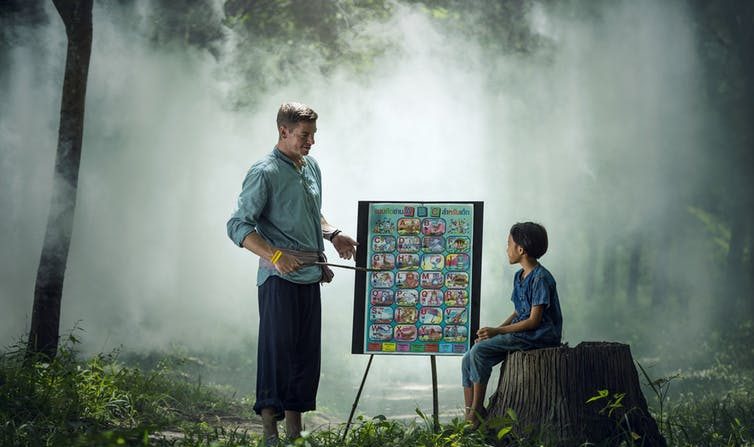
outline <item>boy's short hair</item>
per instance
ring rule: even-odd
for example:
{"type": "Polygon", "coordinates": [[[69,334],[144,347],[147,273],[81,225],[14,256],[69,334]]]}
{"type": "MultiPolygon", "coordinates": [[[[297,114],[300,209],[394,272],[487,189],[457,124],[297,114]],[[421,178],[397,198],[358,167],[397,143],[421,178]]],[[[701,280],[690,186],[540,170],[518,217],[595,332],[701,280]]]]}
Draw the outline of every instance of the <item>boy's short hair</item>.
{"type": "Polygon", "coordinates": [[[280,107],[277,116],[277,125],[279,129],[282,126],[289,128],[294,126],[300,122],[309,122],[316,121],[318,117],[317,113],[310,107],[304,104],[296,102],[285,102],[280,107]]]}
{"type": "Polygon", "coordinates": [[[514,242],[523,248],[530,258],[538,259],[546,253],[548,246],[548,238],[546,230],[542,225],[532,222],[515,223],[510,230],[510,234],[514,242]]]}

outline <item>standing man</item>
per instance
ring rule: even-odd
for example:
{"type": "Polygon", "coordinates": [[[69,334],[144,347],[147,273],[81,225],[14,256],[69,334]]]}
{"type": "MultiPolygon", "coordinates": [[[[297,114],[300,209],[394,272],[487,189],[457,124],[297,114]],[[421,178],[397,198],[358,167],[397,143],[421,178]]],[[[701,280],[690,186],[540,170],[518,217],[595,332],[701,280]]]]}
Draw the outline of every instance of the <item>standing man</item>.
{"type": "Polygon", "coordinates": [[[351,259],[355,254],[357,242],[328,223],[321,213],[321,172],[315,159],[308,155],[314,142],[318,114],[304,104],[292,102],[281,105],[277,115],[278,141],[271,153],[252,165],[245,178],[235,211],[227,222],[227,233],[234,243],[249,250],[260,257],[257,279],[260,323],[259,329],[255,412],[261,415],[267,444],[276,444],[278,440],[277,420],[285,419],[287,436],[293,439],[301,437],[301,413],[315,409],[320,370],[321,308],[319,282],[330,282],[333,276],[329,268],[314,263],[324,259],[324,239],[330,240],[342,259],[351,259]]]}

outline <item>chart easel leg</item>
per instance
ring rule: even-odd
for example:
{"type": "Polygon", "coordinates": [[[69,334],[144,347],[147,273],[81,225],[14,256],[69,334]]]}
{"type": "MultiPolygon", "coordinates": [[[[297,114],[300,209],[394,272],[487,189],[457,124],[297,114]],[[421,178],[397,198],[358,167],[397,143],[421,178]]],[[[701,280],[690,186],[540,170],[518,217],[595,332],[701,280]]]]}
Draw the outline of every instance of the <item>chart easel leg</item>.
{"type": "Polygon", "coordinates": [[[371,354],[364,374],[358,391],[354,402],[345,428],[343,434],[342,440],[345,441],[347,433],[349,429],[359,401],[368,373],[374,356],[374,354],[371,354]]]}
{"type": "Polygon", "coordinates": [[[439,412],[438,393],[437,376],[436,359],[434,355],[430,355],[431,364],[432,386],[433,410],[433,417],[434,431],[438,433],[440,428],[439,419],[439,412]]]}

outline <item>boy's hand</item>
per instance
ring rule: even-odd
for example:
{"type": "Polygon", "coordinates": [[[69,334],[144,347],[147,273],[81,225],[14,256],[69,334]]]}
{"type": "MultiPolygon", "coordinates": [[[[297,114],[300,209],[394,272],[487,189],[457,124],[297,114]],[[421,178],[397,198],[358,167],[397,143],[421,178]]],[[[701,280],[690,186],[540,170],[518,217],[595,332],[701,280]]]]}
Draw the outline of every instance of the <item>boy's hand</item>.
{"type": "Polygon", "coordinates": [[[493,337],[499,333],[498,328],[490,327],[482,327],[484,328],[480,328],[477,332],[478,340],[484,340],[493,337]]]}

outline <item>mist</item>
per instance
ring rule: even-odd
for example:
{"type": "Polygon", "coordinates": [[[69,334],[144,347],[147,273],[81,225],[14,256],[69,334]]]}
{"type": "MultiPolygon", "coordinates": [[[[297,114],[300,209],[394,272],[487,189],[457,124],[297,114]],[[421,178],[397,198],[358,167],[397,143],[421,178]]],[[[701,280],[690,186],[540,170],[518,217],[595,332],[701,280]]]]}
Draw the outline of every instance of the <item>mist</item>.
{"type": "MultiPolygon", "coordinates": [[[[713,211],[694,198],[717,185],[715,137],[726,133],[726,124],[713,113],[704,90],[706,76],[688,3],[680,1],[626,1],[592,3],[532,1],[523,24],[541,44],[527,51],[493,51],[474,38],[473,13],[464,29],[443,26],[426,7],[396,2],[385,19],[360,21],[352,31],[354,47],[368,40],[388,43],[364,76],[342,66],[321,71],[325,55],[309,49],[289,49],[299,62],[281,76],[277,71],[257,93],[243,69],[248,63],[274,72],[281,56],[274,48],[254,44],[229,27],[213,51],[178,45],[156,45],[150,35],[155,5],[146,1],[130,7],[94,3],[94,37],[88,87],[85,132],[73,236],[64,289],[61,331],[81,326],[84,352],[165,350],[176,344],[198,350],[229,352],[254,345],[258,322],[256,299],[257,257],[233,245],[224,232],[248,166],[271,150],[276,142],[275,115],[281,102],[295,100],[310,104],[319,114],[317,139],[312,151],[323,171],[323,215],[344,232],[355,236],[358,200],[484,201],[484,219],[481,326],[497,325],[511,313],[510,295],[514,266],[508,265],[504,250],[508,228],[517,221],[534,220],[547,226],[551,247],[541,261],[557,278],[564,322],[564,341],[607,340],[631,343],[635,358],[649,358],[665,370],[683,366],[658,357],[657,345],[690,352],[721,323],[714,319],[716,266],[727,251],[714,247],[702,217],[713,211]],[[624,284],[627,271],[609,267],[637,244],[646,249],[638,267],[638,299],[632,303],[624,284]],[[676,227],[679,215],[691,222],[671,244],[655,252],[648,247],[665,243],[656,230],[676,227]],[[660,278],[667,286],[668,307],[654,313],[650,295],[660,278]],[[611,278],[613,288],[593,287],[598,278],[611,278]],[[254,101],[237,100],[251,90],[254,101]]],[[[65,54],[65,30],[50,4],[47,24],[13,27],[17,39],[5,39],[0,70],[0,338],[6,346],[28,332],[34,286],[49,205],[65,54]]],[[[354,378],[341,392],[343,402],[353,397],[368,357],[349,354],[355,277],[340,269],[333,283],[323,287],[323,382],[335,372],[354,378]]],[[[360,410],[410,415],[429,398],[429,358],[378,356],[373,363],[360,410]],[[395,395],[408,390],[414,398],[394,401],[395,395]]],[[[441,406],[448,412],[461,407],[460,358],[438,358],[441,406]]],[[[217,4],[213,13],[222,18],[223,6],[217,4]]],[[[338,257],[327,243],[328,258],[338,257]]],[[[330,409],[345,415],[346,406],[330,409]]],[[[324,392],[338,392],[324,383],[324,392]]]]}

